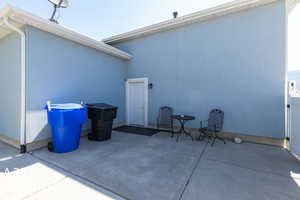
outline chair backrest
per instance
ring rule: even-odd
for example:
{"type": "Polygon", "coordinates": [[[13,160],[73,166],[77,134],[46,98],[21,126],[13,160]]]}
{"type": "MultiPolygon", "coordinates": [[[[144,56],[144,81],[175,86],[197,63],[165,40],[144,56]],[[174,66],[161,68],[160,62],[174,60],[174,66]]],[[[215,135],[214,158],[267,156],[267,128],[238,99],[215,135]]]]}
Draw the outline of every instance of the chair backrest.
{"type": "Polygon", "coordinates": [[[208,128],[212,130],[214,130],[216,129],[217,133],[218,132],[222,131],[223,127],[224,117],[224,112],[222,110],[216,109],[212,109],[209,114],[208,124],[208,128]]]}
{"type": "Polygon", "coordinates": [[[159,126],[165,127],[167,128],[171,128],[172,124],[172,120],[171,117],[173,114],[173,108],[166,106],[162,106],[164,107],[160,107],[159,109],[158,122],[159,126]]]}

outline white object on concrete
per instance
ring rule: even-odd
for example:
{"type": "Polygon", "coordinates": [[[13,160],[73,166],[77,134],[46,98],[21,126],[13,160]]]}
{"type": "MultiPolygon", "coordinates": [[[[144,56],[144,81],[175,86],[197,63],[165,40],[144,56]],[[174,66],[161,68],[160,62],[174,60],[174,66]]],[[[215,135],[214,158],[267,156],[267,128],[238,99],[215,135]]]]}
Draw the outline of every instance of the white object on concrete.
{"type": "Polygon", "coordinates": [[[236,138],[235,136],[234,141],[236,144],[241,144],[243,141],[241,138],[237,137],[236,138]]]}

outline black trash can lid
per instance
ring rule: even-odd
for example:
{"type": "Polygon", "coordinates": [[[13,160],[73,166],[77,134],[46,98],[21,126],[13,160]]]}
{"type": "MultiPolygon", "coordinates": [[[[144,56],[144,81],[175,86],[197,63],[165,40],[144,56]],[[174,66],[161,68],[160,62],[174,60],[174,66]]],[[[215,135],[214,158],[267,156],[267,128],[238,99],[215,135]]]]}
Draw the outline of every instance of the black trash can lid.
{"type": "Polygon", "coordinates": [[[102,110],[111,109],[118,109],[116,108],[118,107],[114,106],[108,104],[102,103],[97,103],[93,104],[86,104],[89,108],[102,109],[102,110]]]}

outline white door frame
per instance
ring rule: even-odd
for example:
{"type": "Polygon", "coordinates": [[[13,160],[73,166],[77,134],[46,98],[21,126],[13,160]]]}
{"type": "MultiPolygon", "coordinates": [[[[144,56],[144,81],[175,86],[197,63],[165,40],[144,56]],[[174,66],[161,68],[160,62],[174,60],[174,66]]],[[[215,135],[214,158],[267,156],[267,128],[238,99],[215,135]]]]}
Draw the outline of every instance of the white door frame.
{"type": "Polygon", "coordinates": [[[130,83],[137,83],[135,82],[142,83],[140,82],[144,83],[144,92],[145,90],[144,97],[145,101],[144,102],[145,113],[144,118],[144,126],[147,127],[148,125],[148,82],[149,82],[148,78],[137,78],[133,79],[127,79],[126,84],[126,124],[129,125],[129,114],[130,116],[129,109],[129,87],[130,83]]]}

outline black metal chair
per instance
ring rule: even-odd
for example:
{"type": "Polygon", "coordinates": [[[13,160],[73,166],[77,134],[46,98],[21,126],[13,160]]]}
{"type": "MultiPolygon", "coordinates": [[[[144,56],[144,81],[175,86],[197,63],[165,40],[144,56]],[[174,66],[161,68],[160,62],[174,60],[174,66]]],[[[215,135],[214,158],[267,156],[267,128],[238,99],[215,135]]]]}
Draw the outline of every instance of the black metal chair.
{"type": "Polygon", "coordinates": [[[215,145],[214,144],[216,139],[220,140],[224,142],[224,144],[226,144],[225,139],[219,136],[219,135],[217,134],[221,132],[223,128],[224,117],[224,113],[222,110],[216,109],[214,109],[210,111],[208,120],[200,121],[200,130],[199,128],[200,135],[198,139],[199,140],[203,140],[204,138],[208,138],[209,142],[212,140],[211,146],[215,145]]]}
{"type": "MultiPolygon", "coordinates": [[[[157,119],[157,129],[159,130],[171,132],[173,133],[173,121],[171,117],[173,114],[173,108],[168,106],[164,106],[159,108],[159,111],[157,119]]],[[[173,137],[173,134],[172,135],[173,137]]]]}

